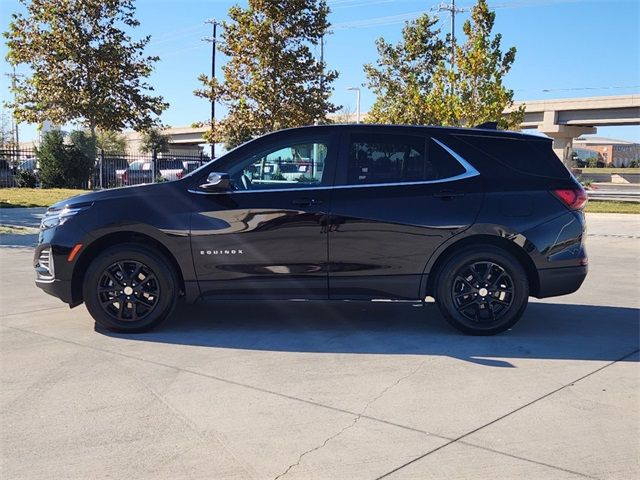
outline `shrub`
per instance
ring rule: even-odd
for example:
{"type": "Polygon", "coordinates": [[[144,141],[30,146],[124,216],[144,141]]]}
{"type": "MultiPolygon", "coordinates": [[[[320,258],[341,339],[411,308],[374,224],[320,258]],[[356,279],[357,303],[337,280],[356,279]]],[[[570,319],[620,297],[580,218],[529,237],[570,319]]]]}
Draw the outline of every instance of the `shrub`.
{"type": "Polygon", "coordinates": [[[586,166],[589,168],[601,168],[605,167],[605,162],[598,157],[591,157],[586,160],[586,166]]]}
{"type": "Polygon", "coordinates": [[[41,145],[37,152],[37,156],[40,163],[40,177],[43,188],[80,188],[86,186],[94,166],[94,161],[90,158],[75,144],[69,145],[64,144],[64,135],[59,131],[52,131],[45,134],[41,145]]]}
{"type": "Polygon", "coordinates": [[[21,188],[36,188],[38,181],[38,177],[34,172],[26,170],[19,171],[15,176],[15,181],[17,186],[21,188]]]}

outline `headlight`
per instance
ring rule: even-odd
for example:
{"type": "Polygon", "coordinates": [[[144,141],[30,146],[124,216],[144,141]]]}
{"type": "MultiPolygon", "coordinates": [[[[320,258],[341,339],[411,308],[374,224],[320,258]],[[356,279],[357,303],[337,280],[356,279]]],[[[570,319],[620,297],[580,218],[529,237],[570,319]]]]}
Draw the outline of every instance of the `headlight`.
{"type": "Polygon", "coordinates": [[[45,230],[59,226],[65,223],[70,218],[91,207],[92,204],[86,204],[82,205],[66,206],[63,209],[47,210],[42,219],[40,226],[41,230],[45,230]]]}

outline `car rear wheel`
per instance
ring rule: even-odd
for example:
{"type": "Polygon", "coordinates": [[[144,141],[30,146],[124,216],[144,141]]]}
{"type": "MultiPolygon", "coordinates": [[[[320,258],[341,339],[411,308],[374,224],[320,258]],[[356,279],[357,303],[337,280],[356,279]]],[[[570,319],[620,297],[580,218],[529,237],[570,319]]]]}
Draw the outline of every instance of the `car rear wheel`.
{"type": "Polygon", "coordinates": [[[88,310],[97,323],[113,331],[126,332],[138,332],[148,330],[158,325],[171,313],[177,298],[177,282],[175,272],[162,256],[142,246],[134,244],[125,244],[112,247],[100,254],[90,265],[85,276],[83,287],[84,300],[88,310]]]}
{"type": "Polygon", "coordinates": [[[529,287],[526,273],[520,263],[509,253],[499,248],[487,245],[479,247],[468,247],[456,253],[446,261],[437,277],[436,301],[446,320],[455,327],[465,333],[475,335],[493,335],[509,329],[520,319],[528,303],[529,287]]]}

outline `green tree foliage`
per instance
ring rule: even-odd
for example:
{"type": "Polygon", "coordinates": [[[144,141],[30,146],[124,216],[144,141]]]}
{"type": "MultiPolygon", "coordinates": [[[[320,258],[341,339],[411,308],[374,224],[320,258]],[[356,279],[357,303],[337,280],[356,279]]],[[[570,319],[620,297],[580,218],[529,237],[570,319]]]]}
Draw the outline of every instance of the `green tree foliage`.
{"type": "Polygon", "coordinates": [[[486,0],[479,0],[472,10],[471,18],[464,23],[463,28],[465,42],[455,48],[455,69],[451,72],[442,61],[434,75],[434,87],[428,101],[442,125],[472,126],[491,121],[497,121],[500,128],[518,129],[524,115],[524,105],[507,115],[503,115],[504,109],[513,105],[513,91],[504,87],[504,77],[510,70],[516,58],[516,47],[511,47],[503,54],[501,43],[502,39],[501,33],[492,34],[495,21],[495,13],[490,10],[486,0]]]}
{"type": "Polygon", "coordinates": [[[166,135],[162,134],[161,129],[153,128],[148,130],[143,133],[141,147],[140,146],[141,151],[148,153],[154,153],[169,152],[169,139],[166,135]]]}
{"type": "Polygon", "coordinates": [[[127,140],[125,136],[116,131],[110,130],[103,130],[101,129],[96,132],[96,146],[107,153],[122,155],[126,153],[127,147],[127,140]]]}
{"type": "Polygon", "coordinates": [[[56,124],[78,121],[89,129],[94,137],[96,128],[107,130],[121,130],[127,127],[138,129],[147,128],[155,122],[155,117],[168,107],[161,97],[148,94],[154,89],[145,81],[158,57],[144,56],[143,51],[150,39],[149,35],[135,42],[125,30],[136,28],[140,24],[134,17],[134,0],[20,0],[26,10],[25,14],[15,13],[6,33],[8,52],[7,59],[13,66],[23,64],[29,68],[30,74],[23,78],[18,78],[15,91],[16,99],[11,106],[19,120],[37,124],[49,120],[56,124]]]}
{"type": "Polygon", "coordinates": [[[501,35],[492,33],[495,21],[495,13],[489,10],[486,0],[479,0],[472,10],[471,19],[466,21],[463,26],[465,41],[455,46],[455,66],[451,68],[448,61],[450,36],[446,37],[446,43],[439,39],[440,31],[435,28],[435,21],[425,15],[405,26],[402,41],[395,46],[388,45],[382,38],[377,41],[379,59],[376,67],[365,65],[368,84],[376,94],[377,99],[367,121],[386,123],[431,124],[454,126],[472,126],[491,121],[497,121],[500,128],[510,128],[517,129],[524,115],[524,106],[506,116],[501,113],[513,104],[513,91],[504,87],[504,77],[510,70],[515,60],[516,50],[513,46],[503,53],[501,35]]]}
{"type": "MultiPolygon", "coordinates": [[[[40,148],[36,151],[40,166],[40,180],[44,188],[78,188],[85,187],[93,170],[94,161],[84,153],[78,145],[65,143],[64,135],[58,130],[45,133],[40,148]]],[[[79,135],[71,138],[79,138],[79,135]]]]}
{"type": "Polygon", "coordinates": [[[93,158],[96,146],[96,141],[92,138],[90,134],[85,131],[81,130],[74,130],[68,135],[72,145],[89,158],[93,158]]]}
{"type": "Polygon", "coordinates": [[[376,66],[369,64],[364,66],[368,86],[376,95],[376,101],[367,116],[367,121],[375,123],[418,124],[433,124],[439,121],[432,110],[427,99],[432,87],[432,74],[445,58],[445,42],[439,39],[440,30],[435,27],[437,20],[425,14],[415,20],[407,22],[402,32],[402,40],[395,45],[391,45],[381,38],[376,41],[379,59],[376,66]]]}
{"type": "Polygon", "coordinates": [[[208,134],[208,141],[223,142],[228,149],[259,135],[283,128],[325,122],[327,114],[335,112],[338,108],[328,101],[332,90],[331,84],[337,77],[337,71],[325,71],[325,65],[315,58],[311,47],[318,45],[329,27],[327,16],[329,11],[325,0],[249,0],[246,8],[235,5],[229,9],[230,21],[223,23],[222,43],[218,43],[219,50],[230,59],[222,68],[224,81],[202,75],[198,77],[203,87],[193,93],[197,96],[222,103],[228,110],[228,116],[216,124],[208,134]]]}

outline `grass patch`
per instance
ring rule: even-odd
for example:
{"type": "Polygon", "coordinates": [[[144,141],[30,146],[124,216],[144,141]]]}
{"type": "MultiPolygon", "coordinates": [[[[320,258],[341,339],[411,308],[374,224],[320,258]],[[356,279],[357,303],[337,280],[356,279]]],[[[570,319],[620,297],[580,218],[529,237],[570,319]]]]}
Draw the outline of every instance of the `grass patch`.
{"type": "Polygon", "coordinates": [[[617,213],[640,214],[640,202],[605,201],[589,200],[586,207],[586,213],[617,213]]]}
{"type": "Polygon", "coordinates": [[[582,168],[582,174],[640,174],[640,168],[617,168],[612,167],[608,168],[582,168]]]}
{"type": "Polygon", "coordinates": [[[39,228],[10,225],[4,225],[0,224],[0,234],[28,235],[39,234],[39,228]]]}
{"type": "Polygon", "coordinates": [[[89,192],[89,190],[73,189],[60,189],[18,188],[2,188],[0,191],[0,208],[35,207],[47,207],[51,205],[67,198],[89,192]]]}

